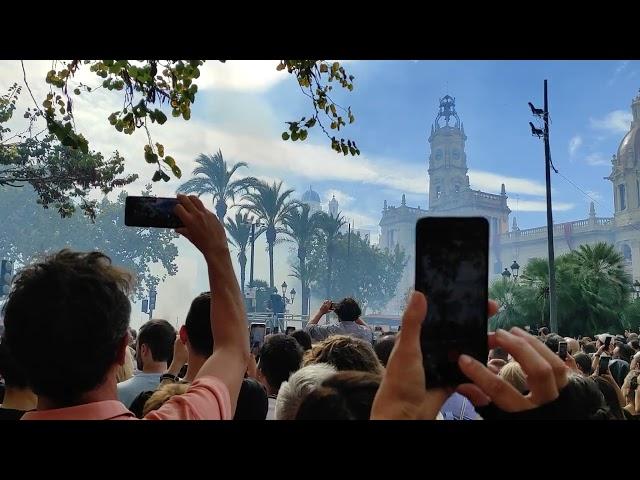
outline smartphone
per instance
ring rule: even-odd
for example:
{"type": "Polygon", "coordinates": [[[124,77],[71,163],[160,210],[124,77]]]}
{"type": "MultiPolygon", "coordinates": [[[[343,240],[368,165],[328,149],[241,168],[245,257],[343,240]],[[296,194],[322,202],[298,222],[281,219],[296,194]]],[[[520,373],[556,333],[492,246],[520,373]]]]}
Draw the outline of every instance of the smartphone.
{"type": "Polygon", "coordinates": [[[558,355],[563,361],[566,360],[567,356],[567,342],[563,341],[560,341],[558,345],[558,355]]]}
{"type": "Polygon", "coordinates": [[[489,223],[484,217],[426,217],[418,220],[416,227],[416,250],[415,289],[427,295],[429,309],[421,327],[421,345],[427,388],[458,385],[469,381],[459,368],[457,363],[459,355],[463,353],[471,356],[484,363],[488,357],[487,322],[489,244],[489,223]]]}
{"type": "Polygon", "coordinates": [[[606,356],[601,356],[599,360],[598,373],[600,375],[604,375],[608,373],[608,364],[609,366],[610,357],[606,356]]]}
{"type": "Polygon", "coordinates": [[[607,336],[606,335],[604,344],[605,348],[604,350],[607,351],[609,350],[610,345],[612,338],[611,336],[607,336]]]}
{"type": "Polygon", "coordinates": [[[286,335],[289,335],[296,330],[296,327],[291,326],[287,326],[286,329],[286,335]]]}
{"type": "Polygon", "coordinates": [[[266,334],[266,324],[261,322],[253,322],[250,326],[249,333],[250,347],[251,351],[260,349],[264,343],[265,338],[266,334]]]}
{"type": "Polygon", "coordinates": [[[174,209],[178,202],[177,198],[150,197],[138,196],[128,196],[125,201],[125,226],[165,228],[178,228],[184,226],[182,222],[174,213],[174,209]]]}

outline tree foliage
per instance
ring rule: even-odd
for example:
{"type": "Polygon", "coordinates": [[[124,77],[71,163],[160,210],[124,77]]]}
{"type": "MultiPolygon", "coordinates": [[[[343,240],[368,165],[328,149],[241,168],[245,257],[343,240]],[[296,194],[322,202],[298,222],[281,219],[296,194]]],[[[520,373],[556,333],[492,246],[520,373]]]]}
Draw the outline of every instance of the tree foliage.
{"type": "MultiPolygon", "coordinates": [[[[0,230],[0,257],[15,260],[19,264],[27,264],[35,257],[64,248],[69,248],[81,251],[99,250],[110,256],[114,264],[124,267],[136,275],[137,281],[135,293],[140,299],[150,288],[155,286],[168,275],[175,275],[178,269],[175,261],[178,254],[177,248],[173,241],[178,236],[173,231],[162,229],[149,229],[126,227],[124,223],[124,204],[127,192],[122,191],[114,201],[105,198],[96,205],[95,223],[80,214],[64,219],[51,210],[33,208],[37,195],[29,186],[22,188],[0,187],[0,216],[2,223],[0,230]],[[157,263],[165,273],[158,275],[152,273],[152,265],[157,263]]],[[[147,186],[144,195],[150,195],[150,186],[147,186]]]]}

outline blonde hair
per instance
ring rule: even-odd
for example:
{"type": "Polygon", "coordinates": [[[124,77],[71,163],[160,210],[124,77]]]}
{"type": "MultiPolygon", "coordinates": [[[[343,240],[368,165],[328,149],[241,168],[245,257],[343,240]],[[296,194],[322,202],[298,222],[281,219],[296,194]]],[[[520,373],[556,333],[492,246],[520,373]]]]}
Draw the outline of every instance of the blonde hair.
{"type": "Polygon", "coordinates": [[[123,365],[119,366],[116,372],[116,381],[119,383],[129,379],[133,376],[134,364],[133,349],[127,345],[125,353],[125,360],[123,365]]]}
{"type": "Polygon", "coordinates": [[[510,362],[503,366],[498,375],[514,387],[521,393],[528,391],[527,379],[525,374],[518,362],[510,362]]]}
{"type": "Polygon", "coordinates": [[[150,412],[159,408],[167,401],[175,395],[180,395],[185,393],[189,387],[189,383],[168,383],[160,386],[145,403],[143,410],[143,416],[146,416],[150,412]]]}
{"type": "Polygon", "coordinates": [[[358,338],[344,335],[334,335],[312,346],[312,349],[305,352],[303,358],[303,367],[310,365],[320,363],[328,363],[340,371],[352,370],[368,372],[381,375],[384,373],[384,369],[373,349],[372,345],[358,338]]]}

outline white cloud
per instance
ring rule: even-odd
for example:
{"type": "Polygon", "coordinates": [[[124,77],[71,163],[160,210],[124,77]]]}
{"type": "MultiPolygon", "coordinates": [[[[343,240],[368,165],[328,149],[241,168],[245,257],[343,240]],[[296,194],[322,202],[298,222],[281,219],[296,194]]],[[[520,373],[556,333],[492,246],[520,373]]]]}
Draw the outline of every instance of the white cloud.
{"type": "MultiPolygon", "coordinates": [[[[520,199],[517,203],[518,211],[521,212],[546,212],[546,201],[542,200],[524,200],[520,199]]],[[[555,201],[552,203],[554,211],[567,211],[572,209],[576,206],[572,203],[559,202],[555,201]]],[[[515,211],[516,201],[508,198],[507,203],[509,208],[515,211]]]]}
{"type": "Polygon", "coordinates": [[[603,199],[603,195],[596,191],[591,190],[587,190],[585,193],[594,200],[597,201],[599,201],[603,199]]]}
{"type": "Polygon", "coordinates": [[[610,160],[606,158],[604,154],[597,152],[589,154],[585,157],[585,161],[588,165],[593,166],[603,166],[610,165],[610,160]]]}
{"type": "Polygon", "coordinates": [[[569,148],[568,146],[570,157],[571,155],[572,158],[579,148],[583,143],[583,141],[580,135],[574,135],[569,142],[569,148]]]}
{"type": "Polygon", "coordinates": [[[590,118],[590,124],[592,128],[599,130],[604,130],[612,134],[616,134],[625,133],[629,130],[632,119],[632,114],[629,112],[621,110],[617,110],[610,112],[600,119],[590,118]]]}
{"type": "Polygon", "coordinates": [[[219,89],[250,91],[263,91],[291,77],[286,71],[277,71],[276,68],[278,64],[278,60],[229,60],[224,63],[217,60],[207,60],[203,66],[201,75],[197,81],[199,88],[208,89],[214,88],[219,89]]]}
{"type": "Polygon", "coordinates": [[[508,193],[517,193],[533,195],[543,195],[546,193],[545,186],[539,182],[523,178],[511,177],[495,173],[469,169],[469,173],[471,188],[480,189],[487,192],[499,193],[503,182],[508,193]]]}
{"type": "Polygon", "coordinates": [[[614,85],[613,84],[620,75],[628,66],[630,62],[629,60],[624,60],[617,66],[612,76],[608,82],[608,86],[614,85]]]}
{"type": "Polygon", "coordinates": [[[324,203],[328,204],[334,196],[339,205],[339,209],[341,210],[351,204],[355,198],[345,192],[335,189],[328,189],[324,194],[324,203]]]}

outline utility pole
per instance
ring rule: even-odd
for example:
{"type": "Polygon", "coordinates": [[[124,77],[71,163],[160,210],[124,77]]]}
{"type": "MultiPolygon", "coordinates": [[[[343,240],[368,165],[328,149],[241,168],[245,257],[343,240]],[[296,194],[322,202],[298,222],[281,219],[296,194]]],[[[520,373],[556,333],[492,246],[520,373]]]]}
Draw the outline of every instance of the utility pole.
{"type": "Polygon", "coordinates": [[[551,176],[550,172],[552,167],[549,137],[549,121],[548,90],[547,81],[545,78],[544,83],[544,107],[542,111],[535,108],[530,102],[529,105],[534,115],[542,118],[544,122],[543,132],[537,129],[530,123],[533,135],[542,136],[544,141],[545,155],[546,204],[547,208],[547,230],[548,252],[549,280],[549,295],[550,327],[551,331],[556,333],[558,332],[557,311],[557,297],[556,292],[555,269],[553,225],[553,220],[551,194],[551,176]]]}

